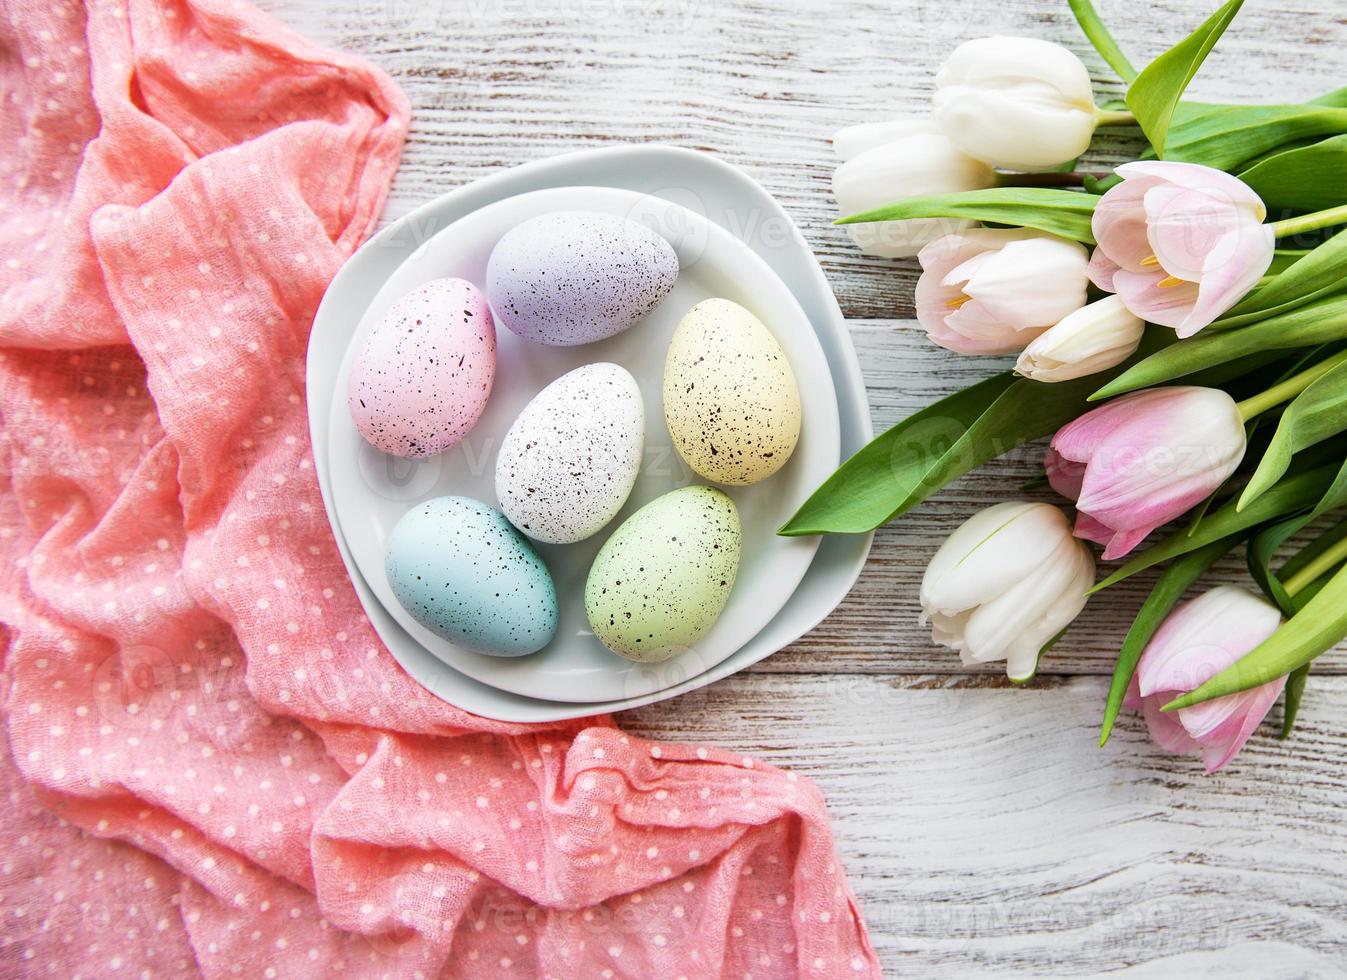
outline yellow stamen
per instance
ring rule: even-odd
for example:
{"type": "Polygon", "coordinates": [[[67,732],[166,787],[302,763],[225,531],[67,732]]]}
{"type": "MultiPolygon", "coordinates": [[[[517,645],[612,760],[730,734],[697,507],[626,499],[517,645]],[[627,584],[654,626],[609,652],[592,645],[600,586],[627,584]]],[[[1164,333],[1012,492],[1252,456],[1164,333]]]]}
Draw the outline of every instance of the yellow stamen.
{"type": "Polygon", "coordinates": [[[1171,275],[1157,282],[1157,288],[1170,288],[1184,284],[1185,280],[1179,278],[1171,275]]]}
{"type": "Polygon", "coordinates": [[[1151,268],[1159,265],[1159,259],[1153,254],[1152,254],[1141,260],[1140,265],[1144,268],[1151,268]]]}
{"type": "Polygon", "coordinates": [[[947,307],[951,309],[958,309],[960,308],[972,299],[972,296],[961,294],[960,296],[947,302],[947,307]]]}

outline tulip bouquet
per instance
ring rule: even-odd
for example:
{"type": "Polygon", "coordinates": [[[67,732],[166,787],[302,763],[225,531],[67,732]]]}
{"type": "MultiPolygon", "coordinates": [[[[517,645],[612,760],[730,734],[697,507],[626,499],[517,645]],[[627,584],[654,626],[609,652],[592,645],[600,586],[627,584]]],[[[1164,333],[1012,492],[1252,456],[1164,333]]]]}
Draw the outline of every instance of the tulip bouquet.
{"type": "Polygon", "coordinates": [[[970,355],[1016,355],[1015,366],[920,411],[881,435],[841,466],[780,531],[789,535],[866,532],[907,512],[951,480],[1014,448],[1048,436],[1043,479],[1073,506],[1007,501],[975,514],[943,544],[928,567],[919,598],[936,642],[957,650],[966,663],[1005,661],[1010,678],[1023,682],[1092,596],[1147,568],[1165,566],[1120,647],[1101,732],[1102,745],[1124,706],[1142,711],[1154,740],[1170,752],[1200,751],[1209,772],[1228,762],[1285,692],[1283,736],[1291,730],[1312,661],[1347,636],[1347,345],[1347,105],[1347,88],[1303,104],[1225,105],[1185,100],[1186,87],[1243,3],[1232,0],[1140,72],[1133,67],[1087,0],[1069,0],[1083,33],[1127,85],[1125,101],[1097,106],[1087,69],[1071,51],[1043,40],[997,37],[963,43],[937,73],[932,117],[865,124],[838,133],[834,192],[855,242],[867,254],[916,258],[923,269],[914,295],[918,321],[934,344],[970,355]],[[1077,169],[1099,126],[1135,126],[1137,158],[1105,174],[1077,169]],[[1253,589],[1222,586],[1180,602],[1215,559],[1237,547],[1246,551],[1253,589]],[[1096,585],[1094,543],[1115,567],[1096,585]],[[1183,518],[1168,534],[1148,544],[1154,532],[1183,518]]]}

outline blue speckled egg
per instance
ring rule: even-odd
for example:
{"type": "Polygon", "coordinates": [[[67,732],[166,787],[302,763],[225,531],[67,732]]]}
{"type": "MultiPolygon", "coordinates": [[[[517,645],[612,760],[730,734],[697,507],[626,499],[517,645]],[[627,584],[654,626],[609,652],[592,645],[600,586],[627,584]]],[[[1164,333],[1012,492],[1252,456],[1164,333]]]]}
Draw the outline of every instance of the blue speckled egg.
{"type": "Polygon", "coordinates": [[[549,643],[558,625],[557,595],[549,571],[530,543],[496,509],[466,496],[444,496],[418,504],[397,522],[386,543],[385,569],[391,588],[399,602],[418,623],[458,645],[486,654],[510,657],[533,653],[549,643]]]}
{"type": "Polygon", "coordinates": [[[602,643],[615,653],[638,662],[661,662],[691,647],[707,633],[725,608],[740,564],[741,525],[735,504],[725,493],[707,486],[680,487],[650,502],[624,521],[603,545],[592,564],[586,584],[585,603],[589,624],[602,643]]]}
{"type": "Polygon", "coordinates": [[[624,331],[657,306],[672,290],[679,271],[677,254],[665,239],[638,222],[603,212],[561,211],[536,216],[511,229],[495,246],[488,261],[486,295],[498,319],[521,338],[549,346],[569,346],[592,343],[624,331]]]}

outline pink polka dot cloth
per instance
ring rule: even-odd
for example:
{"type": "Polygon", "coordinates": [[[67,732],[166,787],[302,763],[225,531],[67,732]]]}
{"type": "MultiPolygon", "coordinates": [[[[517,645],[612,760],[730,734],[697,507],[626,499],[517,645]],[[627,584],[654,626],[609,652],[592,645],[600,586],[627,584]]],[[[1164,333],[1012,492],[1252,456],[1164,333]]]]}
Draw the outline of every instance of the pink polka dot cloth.
{"type": "Polygon", "coordinates": [[[412,683],[377,641],[347,581],[319,500],[308,439],[303,385],[306,335],[327,281],[377,221],[407,132],[408,103],[386,76],[359,59],[315,47],[244,3],[218,0],[13,0],[4,4],[0,137],[0,608],[5,745],[0,746],[0,976],[109,977],[842,977],[879,975],[874,955],[837,859],[820,794],[809,782],[727,751],[637,740],[602,719],[552,726],[500,725],[452,708],[412,683]]]}

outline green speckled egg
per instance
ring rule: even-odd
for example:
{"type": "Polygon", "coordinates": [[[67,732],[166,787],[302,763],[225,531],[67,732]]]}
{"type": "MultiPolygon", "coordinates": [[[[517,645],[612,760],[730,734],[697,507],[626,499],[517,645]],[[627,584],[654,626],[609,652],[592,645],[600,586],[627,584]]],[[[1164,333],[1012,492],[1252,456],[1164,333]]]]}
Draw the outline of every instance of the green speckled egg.
{"type": "Polygon", "coordinates": [[[593,632],[613,652],[637,662],[659,662],[692,646],[706,634],[725,608],[739,567],[742,531],[735,503],[721,491],[702,485],[674,490],[646,504],[623,523],[604,544],[591,566],[585,590],[586,611],[593,632]]]}
{"type": "Polygon", "coordinates": [[[786,354],[769,329],[747,309],[726,299],[709,299],[695,305],[681,320],[671,339],[664,366],[663,399],[667,427],[680,457],[702,478],[717,483],[740,486],[756,483],[776,473],[791,457],[800,435],[802,411],[798,386],[786,354]]]}

